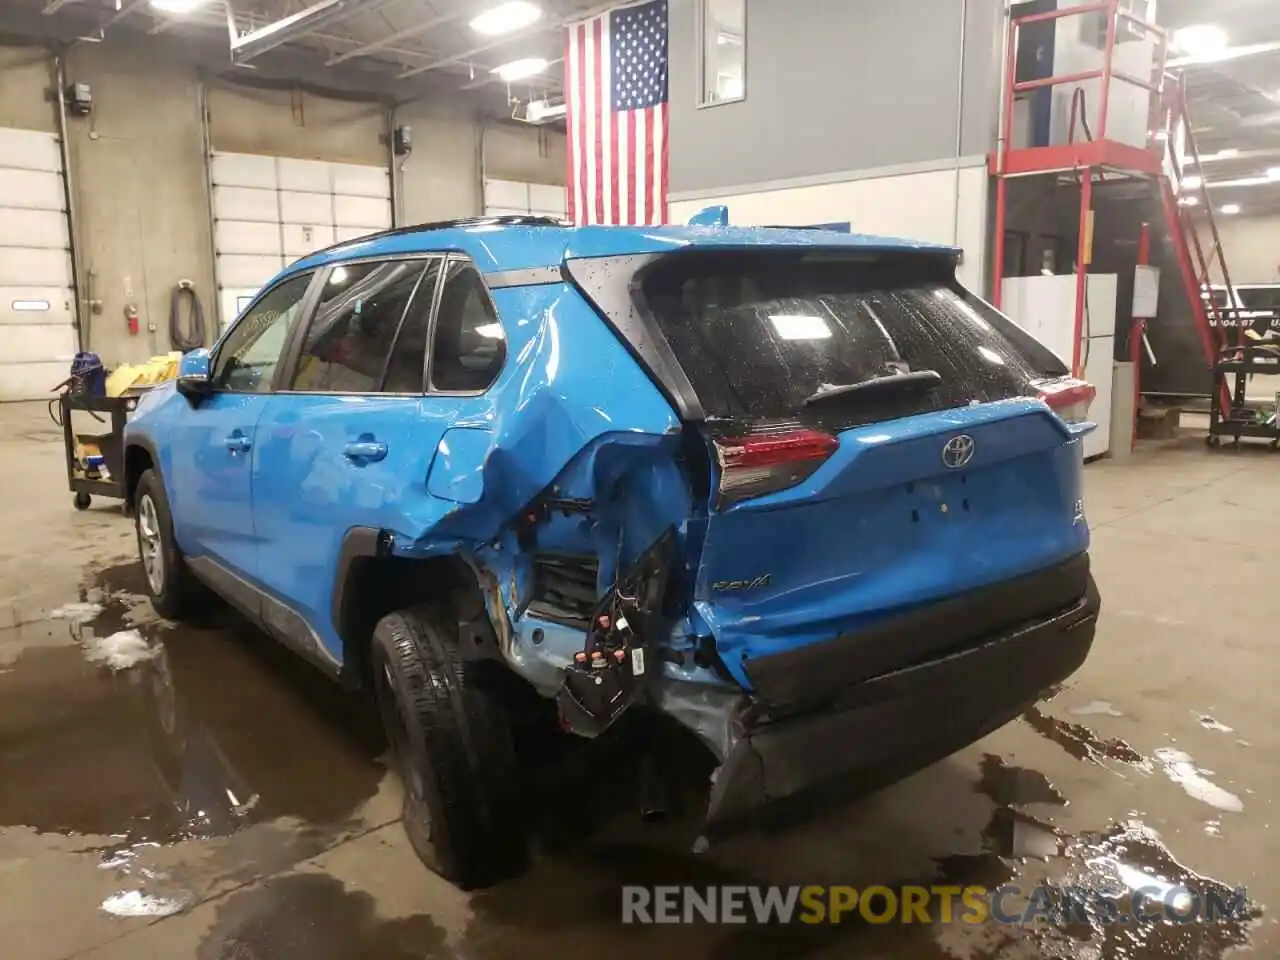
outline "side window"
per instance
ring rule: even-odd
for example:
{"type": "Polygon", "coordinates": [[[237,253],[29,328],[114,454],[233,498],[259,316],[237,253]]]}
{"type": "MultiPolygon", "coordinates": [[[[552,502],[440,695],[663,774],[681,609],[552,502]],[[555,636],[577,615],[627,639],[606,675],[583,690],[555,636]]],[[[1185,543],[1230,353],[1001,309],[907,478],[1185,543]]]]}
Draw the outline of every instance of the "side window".
{"type": "Polygon", "coordinates": [[[498,376],[506,357],[505,335],[481,276],[470,262],[455,260],[449,262],[445,277],[432,347],[431,368],[431,385],[436,391],[457,392],[477,392],[485,390],[498,376]]]}
{"type": "Polygon", "coordinates": [[[264,393],[270,390],[273,377],[299,316],[312,275],[308,273],[291,278],[273,288],[254,305],[235,326],[218,352],[213,382],[216,389],[238,393],[264,393]]]}
{"type": "Polygon", "coordinates": [[[338,265],[329,272],[314,316],[307,330],[289,389],[308,392],[365,393],[378,391],[383,371],[402,319],[425,268],[422,259],[338,265]]]}
{"type": "Polygon", "coordinates": [[[387,363],[382,391],[388,393],[405,393],[420,394],[424,391],[427,345],[432,308],[443,262],[441,258],[430,260],[402,322],[387,363]]]}

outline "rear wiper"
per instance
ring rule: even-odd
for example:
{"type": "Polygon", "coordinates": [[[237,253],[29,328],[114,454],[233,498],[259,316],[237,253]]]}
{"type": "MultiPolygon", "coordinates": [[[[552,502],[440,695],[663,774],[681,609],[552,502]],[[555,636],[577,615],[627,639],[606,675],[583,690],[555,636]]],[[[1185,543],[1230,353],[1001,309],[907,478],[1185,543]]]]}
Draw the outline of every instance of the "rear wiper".
{"type": "Polygon", "coordinates": [[[928,369],[882,376],[851,384],[839,385],[821,389],[805,399],[804,404],[808,406],[834,398],[857,393],[867,393],[889,391],[896,389],[927,389],[942,383],[942,377],[938,372],[928,369]]]}

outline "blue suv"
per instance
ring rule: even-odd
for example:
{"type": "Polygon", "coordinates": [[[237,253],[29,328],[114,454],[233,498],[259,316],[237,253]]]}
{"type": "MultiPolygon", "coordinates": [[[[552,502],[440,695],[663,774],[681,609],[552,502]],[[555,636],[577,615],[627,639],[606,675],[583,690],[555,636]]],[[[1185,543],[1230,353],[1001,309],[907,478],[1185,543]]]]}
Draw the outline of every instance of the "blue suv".
{"type": "Polygon", "coordinates": [[[405,829],[425,864],[464,888],[484,885],[523,868],[531,829],[515,737],[519,726],[544,713],[569,735],[615,736],[615,725],[674,720],[715,766],[706,801],[707,832],[727,831],[874,769],[922,767],[1009,721],[1085,660],[1100,604],[1088,565],[1080,441],[1093,392],[1045,348],[955,281],[956,250],[887,239],[799,229],[572,227],[519,216],[400,229],[326,250],[291,265],[264,290],[210,350],[186,354],[177,381],[147,394],[126,430],[127,484],[153,604],[163,617],[182,618],[211,590],[335,679],[374,695],[405,785],[405,829]]]}

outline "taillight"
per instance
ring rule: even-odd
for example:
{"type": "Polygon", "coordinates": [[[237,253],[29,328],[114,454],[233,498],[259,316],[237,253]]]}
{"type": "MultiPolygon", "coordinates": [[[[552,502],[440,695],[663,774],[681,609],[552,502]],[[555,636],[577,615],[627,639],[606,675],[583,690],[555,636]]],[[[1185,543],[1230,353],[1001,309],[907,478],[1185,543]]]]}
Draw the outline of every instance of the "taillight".
{"type": "Polygon", "coordinates": [[[1089,408],[1096,394],[1096,388],[1090,383],[1070,377],[1065,377],[1054,380],[1038,382],[1036,385],[1038,396],[1067,423],[1081,423],[1088,419],[1089,408]]]}
{"type": "Polygon", "coordinates": [[[741,436],[716,438],[714,444],[720,468],[720,483],[718,504],[722,506],[791,487],[809,477],[839,446],[837,438],[827,433],[803,428],[787,428],[758,432],[741,436]]]}

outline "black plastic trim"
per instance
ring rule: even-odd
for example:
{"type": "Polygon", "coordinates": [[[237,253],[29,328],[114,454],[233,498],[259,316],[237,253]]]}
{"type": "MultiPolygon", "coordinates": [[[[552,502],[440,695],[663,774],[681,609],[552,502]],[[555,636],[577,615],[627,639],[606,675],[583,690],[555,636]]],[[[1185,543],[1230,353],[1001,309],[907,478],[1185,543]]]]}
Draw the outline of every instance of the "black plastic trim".
{"type": "Polygon", "coordinates": [[[186,558],[187,566],[198,578],[266,632],[330,676],[336,678],[341,676],[341,666],[324,645],[320,638],[301,614],[208,556],[186,558]]]}
{"type": "Polygon", "coordinates": [[[566,278],[563,268],[559,266],[535,267],[491,272],[483,275],[485,281],[490,289],[500,289],[506,287],[544,285],[564,282],[566,278]]]}
{"type": "Polygon", "coordinates": [[[390,537],[383,529],[364,526],[351,527],[344,536],[338,555],[334,584],[331,593],[331,618],[335,630],[341,638],[348,600],[348,585],[353,564],[357,559],[386,557],[390,551],[390,537]]]}
{"type": "Polygon", "coordinates": [[[717,774],[708,805],[708,833],[722,834],[769,819],[809,813],[921,769],[1008,723],[1082,665],[1092,645],[1100,602],[1096,586],[1089,577],[1085,594],[1064,611],[987,638],[977,645],[850,686],[842,697],[813,712],[776,721],[749,710],[741,719],[740,734],[717,774]]]}
{"type": "Polygon", "coordinates": [[[1082,553],[1050,568],[953,597],[879,621],[862,630],[781,653],[746,661],[743,668],[760,702],[784,711],[807,708],[845,687],[965,648],[1022,624],[1044,618],[1071,607],[1087,594],[1090,582],[1088,553],[1082,553]]]}

